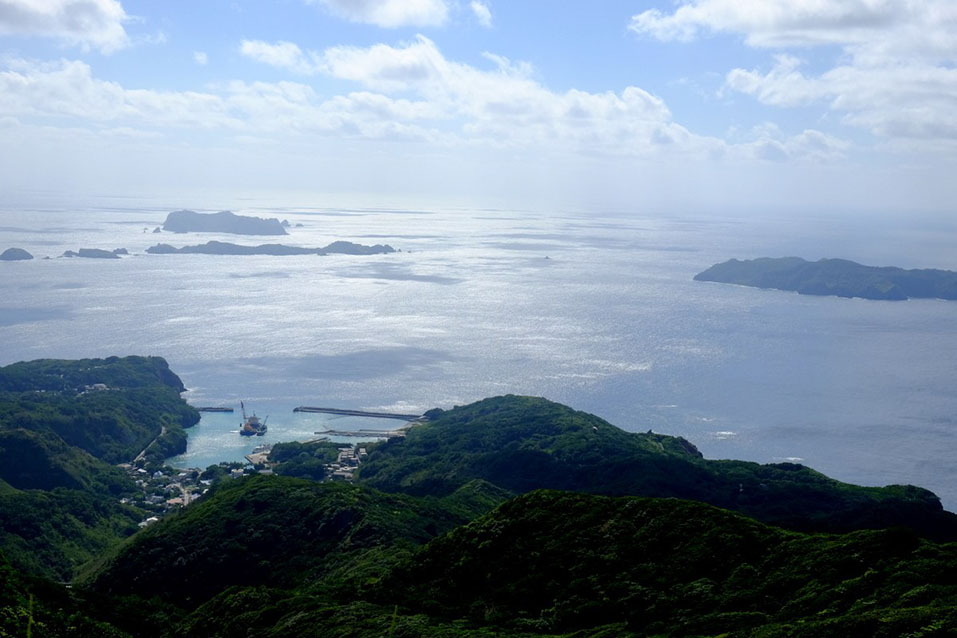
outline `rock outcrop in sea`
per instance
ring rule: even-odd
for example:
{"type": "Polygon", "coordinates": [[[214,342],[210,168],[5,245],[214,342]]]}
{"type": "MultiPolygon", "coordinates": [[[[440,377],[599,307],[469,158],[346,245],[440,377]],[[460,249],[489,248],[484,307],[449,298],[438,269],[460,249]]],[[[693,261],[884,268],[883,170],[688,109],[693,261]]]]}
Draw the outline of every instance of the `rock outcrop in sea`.
{"type": "Polygon", "coordinates": [[[24,249],[12,247],[5,250],[0,256],[0,260],[7,261],[28,260],[33,259],[33,255],[24,249]]]}

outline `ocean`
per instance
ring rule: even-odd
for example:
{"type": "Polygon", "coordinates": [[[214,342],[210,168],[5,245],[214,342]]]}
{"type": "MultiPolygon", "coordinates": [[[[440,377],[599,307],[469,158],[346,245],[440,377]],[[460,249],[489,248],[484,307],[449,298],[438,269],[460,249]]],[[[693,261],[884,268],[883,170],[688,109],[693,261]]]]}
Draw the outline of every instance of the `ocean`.
{"type": "Polygon", "coordinates": [[[246,202],[242,213],[290,220],[289,238],[152,233],[172,208],[152,205],[118,207],[112,202],[81,209],[0,210],[0,251],[15,245],[38,257],[29,262],[0,262],[0,364],[39,358],[72,358],[135,354],[164,356],[189,389],[185,398],[194,405],[230,405],[234,414],[207,414],[189,433],[189,450],[173,463],[191,467],[240,458],[258,444],[311,438],[322,428],[382,427],[384,422],[291,412],[299,404],[418,413],[507,393],[539,395],[600,416],[625,429],[683,435],[710,458],[800,462],[841,480],[866,485],[912,483],[936,491],[948,509],[957,510],[957,391],[957,302],[921,300],[889,302],[823,297],[691,281],[694,274],[721,260],[762,256],[843,257],[871,265],[957,269],[957,224],[934,217],[896,216],[681,214],[626,211],[539,212],[503,210],[271,207],[268,202],[246,202]],[[144,254],[147,247],[161,241],[179,246],[217,240],[248,244],[273,243],[318,247],[340,239],[367,244],[388,243],[402,252],[372,256],[232,256],[144,254]],[[265,437],[238,437],[240,399],[260,416],[270,415],[265,437]],[[131,254],[118,260],[57,258],[64,250],[126,248],[131,254]]]}

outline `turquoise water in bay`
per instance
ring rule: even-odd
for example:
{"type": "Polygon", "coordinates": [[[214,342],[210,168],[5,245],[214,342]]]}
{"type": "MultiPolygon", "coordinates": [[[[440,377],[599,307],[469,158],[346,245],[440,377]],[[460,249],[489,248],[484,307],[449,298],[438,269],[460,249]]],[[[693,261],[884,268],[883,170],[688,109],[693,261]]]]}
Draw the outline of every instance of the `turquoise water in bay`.
{"type": "Polygon", "coordinates": [[[188,430],[188,448],[186,453],[172,458],[168,462],[171,466],[184,468],[189,467],[204,468],[222,461],[245,461],[244,457],[260,445],[269,445],[282,441],[304,441],[321,438],[336,442],[356,443],[382,440],[377,436],[349,437],[322,434],[325,430],[348,431],[375,430],[393,430],[404,426],[405,422],[396,420],[361,417],[348,417],[309,413],[294,413],[292,407],[270,403],[260,404],[272,412],[256,412],[260,418],[268,417],[266,434],[262,436],[242,436],[238,433],[243,419],[238,405],[233,413],[201,413],[201,422],[188,430]]]}
{"type": "MultiPolygon", "coordinates": [[[[711,458],[739,458],[762,462],[799,461],[842,480],[871,485],[913,483],[936,491],[949,509],[957,509],[957,471],[951,457],[957,448],[957,328],[957,303],[928,300],[886,302],[820,297],[692,281],[692,275],[721,260],[762,256],[842,257],[873,265],[957,269],[957,226],[946,220],[905,215],[857,218],[815,215],[783,217],[592,211],[539,213],[502,210],[418,210],[271,208],[272,202],[245,202],[243,212],[301,223],[281,243],[319,247],[335,240],[391,244],[403,252],[374,256],[237,257],[145,254],[145,248],[161,241],[178,246],[216,240],[255,244],[276,240],[207,234],[151,234],[173,207],[142,206],[0,211],[0,248],[19,246],[40,257],[30,262],[0,263],[0,364],[43,357],[70,358],[134,354],[163,355],[189,388],[186,399],[195,405],[233,405],[235,414],[207,414],[190,433],[189,451],[175,463],[198,466],[240,458],[257,444],[311,438],[330,418],[291,412],[299,404],[418,413],[506,393],[540,395],[601,416],[626,429],[683,435],[711,458]],[[270,421],[266,437],[239,438],[239,400],[270,421]],[[119,260],[42,259],[80,248],[127,248],[132,255],[119,260]]],[[[381,427],[360,418],[349,427],[381,427]]]]}

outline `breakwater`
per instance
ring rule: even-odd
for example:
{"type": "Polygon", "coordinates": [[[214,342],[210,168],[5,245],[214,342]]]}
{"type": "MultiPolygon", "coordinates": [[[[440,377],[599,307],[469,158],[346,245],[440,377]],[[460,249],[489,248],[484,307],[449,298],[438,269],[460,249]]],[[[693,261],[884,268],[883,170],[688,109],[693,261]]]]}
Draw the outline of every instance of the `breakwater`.
{"type": "Polygon", "coordinates": [[[294,408],[293,412],[316,413],[322,413],[346,416],[355,416],[375,418],[384,418],[411,421],[422,419],[422,415],[402,414],[398,413],[365,411],[359,410],[322,407],[301,406],[294,408]]]}

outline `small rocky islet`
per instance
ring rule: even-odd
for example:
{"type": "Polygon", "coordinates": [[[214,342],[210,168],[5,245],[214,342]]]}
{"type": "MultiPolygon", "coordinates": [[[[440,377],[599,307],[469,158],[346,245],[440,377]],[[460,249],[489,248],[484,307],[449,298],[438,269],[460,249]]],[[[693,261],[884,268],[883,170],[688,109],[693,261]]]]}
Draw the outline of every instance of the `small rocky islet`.
{"type": "Polygon", "coordinates": [[[5,261],[13,261],[30,260],[34,258],[32,254],[25,250],[20,248],[13,247],[5,250],[0,255],[0,260],[5,261]]]}

